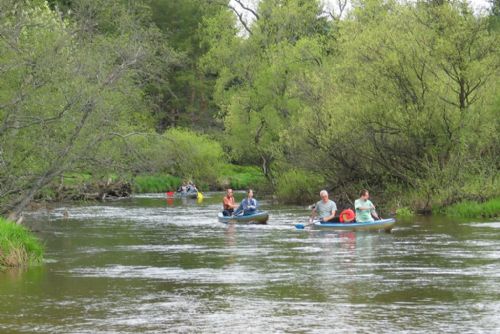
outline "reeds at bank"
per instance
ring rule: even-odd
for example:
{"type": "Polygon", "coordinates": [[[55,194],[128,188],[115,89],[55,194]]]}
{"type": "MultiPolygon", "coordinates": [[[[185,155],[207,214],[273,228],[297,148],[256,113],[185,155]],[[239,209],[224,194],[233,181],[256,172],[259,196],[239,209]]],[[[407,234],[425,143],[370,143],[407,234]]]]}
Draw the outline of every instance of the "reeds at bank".
{"type": "Polygon", "coordinates": [[[16,224],[0,217],[0,268],[11,267],[20,267],[40,263],[43,258],[43,247],[39,240],[29,231],[24,226],[16,224]]]}

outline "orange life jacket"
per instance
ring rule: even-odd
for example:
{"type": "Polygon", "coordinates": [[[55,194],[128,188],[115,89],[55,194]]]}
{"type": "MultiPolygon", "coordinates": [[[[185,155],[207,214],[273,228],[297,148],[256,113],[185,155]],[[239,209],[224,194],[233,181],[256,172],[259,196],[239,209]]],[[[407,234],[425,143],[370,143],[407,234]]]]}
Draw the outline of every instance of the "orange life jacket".
{"type": "Polygon", "coordinates": [[[351,209],[345,209],[347,210],[343,210],[340,214],[340,222],[345,223],[353,221],[355,218],[355,214],[353,210],[351,209]]]}

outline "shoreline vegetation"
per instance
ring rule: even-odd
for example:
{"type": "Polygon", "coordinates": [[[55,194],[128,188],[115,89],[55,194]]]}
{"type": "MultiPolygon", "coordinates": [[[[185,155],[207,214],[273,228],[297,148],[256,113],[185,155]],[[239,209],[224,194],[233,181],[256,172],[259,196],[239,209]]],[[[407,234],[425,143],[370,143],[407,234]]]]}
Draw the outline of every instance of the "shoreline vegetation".
{"type": "Polygon", "coordinates": [[[0,269],[15,267],[24,267],[41,263],[43,258],[43,247],[39,240],[25,227],[0,217],[0,269]]]}
{"type": "MultiPolygon", "coordinates": [[[[63,184],[55,184],[39,196],[36,200],[49,202],[62,201],[88,201],[127,197],[134,193],[161,193],[169,191],[175,191],[183,182],[183,178],[164,173],[146,174],[141,174],[134,177],[120,177],[116,175],[95,178],[90,174],[81,174],[73,173],[62,179],[63,184]]],[[[225,164],[220,168],[219,173],[211,183],[205,182],[198,184],[200,191],[222,191],[228,188],[236,190],[257,189],[263,194],[270,194],[281,203],[290,204],[302,204],[311,202],[316,200],[318,191],[324,188],[325,184],[322,178],[311,173],[295,172],[287,172],[280,178],[275,190],[257,166],[239,166],[231,164],[225,164]]],[[[441,202],[437,199],[424,200],[416,195],[408,196],[406,202],[402,202],[397,192],[390,192],[379,195],[377,199],[378,205],[383,211],[400,218],[407,218],[420,214],[443,214],[450,217],[473,218],[492,218],[500,216],[500,197],[495,197],[483,200],[465,200],[450,204],[441,202]]],[[[335,191],[331,191],[337,202],[344,206],[349,206],[356,194],[358,187],[352,186],[349,195],[344,192],[342,197],[335,191]]],[[[184,181],[192,180],[189,178],[184,181]]]]}
{"type": "Polygon", "coordinates": [[[393,2],[362,0],[335,14],[320,0],[256,0],[252,7],[240,6],[236,13],[231,1],[189,0],[106,1],[100,0],[0,1],[0,69],[0,214],[16,221],[33,201],[95,201],[129,196],[133,192],[172,191],[183,181],[193,180],[201,191],[251,187],[284,203],[311,204],[321,189],[327,189],[340,207],[352,204],[361,189],[369,189],[378,208],[384,212],[405,216],[436,213],[470,216],[498,216],[500,142],[499,138],[500,78],[500,1],[491,2],[491,9],[479,14],[466,2],[393,2]]]}

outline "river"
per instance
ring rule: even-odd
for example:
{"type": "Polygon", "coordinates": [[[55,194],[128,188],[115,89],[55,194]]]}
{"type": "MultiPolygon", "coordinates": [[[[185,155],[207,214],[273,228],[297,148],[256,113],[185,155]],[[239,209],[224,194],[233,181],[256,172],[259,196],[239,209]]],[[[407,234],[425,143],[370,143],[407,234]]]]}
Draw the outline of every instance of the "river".
{"type": "Polygon", "coordinates": [[[162,194],[145,195],[114,202],[58,205],[50,210],[40,209],[26,214],[26,223],[44,243],[46,248],[45,263],[26,270],[11,270],[0,272],[0,333],[332,333],[448,333],[500,333],[500,221],[458,221],[436,217],[418,217],[405,221],[398,221],[392,233],[295,230],[294,225],[305,220],[308,211],[299,206],[276,206],[264,201],[261,205],[271,213],[268,225],[227,226],[216,221],[222,193],[208,193],[202,203],[191,200],[166,201],[162,194]]]}

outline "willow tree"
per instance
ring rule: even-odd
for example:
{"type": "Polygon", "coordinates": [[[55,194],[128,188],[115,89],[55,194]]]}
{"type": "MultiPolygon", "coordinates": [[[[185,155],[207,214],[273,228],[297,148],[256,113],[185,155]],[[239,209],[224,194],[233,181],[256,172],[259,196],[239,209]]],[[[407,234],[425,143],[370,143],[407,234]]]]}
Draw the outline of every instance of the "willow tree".
{"type": "MultiPolygon", "coordinates": [[[[464,196],[477,196],[486,188],[495,187],[494,177],[497,173],[497,152],[490,149],[496,146],[498,119],[494,112],[495,92],[498,88],[499,66],[499,34],[490,31],[487,17],[475,16],[467,5],[446,3],[436,6],[425,3],[409,4],[385,3],[370,0],[361,3],[341,25],[337,57],[327,60],[333,73],[329,78],[331,86],[330,93],[323,96],[325,107],[319,115],[304,114],[303,127],[310,130],[321,124],[329,124],[329,131],[312,144],[324,157],[333,161],[330,165],[331,175],[337,175],[336,185],[342,185],[342,178],[378,186],[397,184],[422,191],[428,199],[439,193],[443,201],[452,201],[464,196]]],[[[428,200],[423,206],[431,205],[428,200]]]]}
{"type": "Polygon", "coordinates": [[[318,41],[329,33],[329,23],[321,16],[322,8],[319,2],[314,0],[304,1],[261,1],[257,9],[253,11],[254,19],[251,25],[246,27],[249,33],[245,36],[238,35],[228,24],[228,11],[222,13],[219,18],[226,23],[220,24],[214,20],[207,22],[207,31],[213,36],[210,41],[212,48],[204,58],[205,67],[218,77],[214,97],[220,109],[220,116],[223,120],[228,144],[233,158],[240,162],[258,163],[269,180],[274,181],[274,171],[279,163],[283,162],[289,127],[302,107],[294,81],[300,80],[307,66],[317,66],[323,49],[318,41]]]}
{"type": "MultiPolygon", "coordinates": [[[[63,18],[43,2],[13,1],[2,1],[0,11],[0,85],[2,89],[0,93],[0,209],[2,213],[11,212],[12,216],[17,216],[45,186],[66,171],[86,168],[106,149],[110,149],[105,144],[123,134],[137,129],[136,124],[144,124],[144,105],[141,91],[137,84],[140,77],[137,72],[155,50],[148,42],[155,39],[155,31],[146,28],[124,29],[124,22],[117,24],[114,35],[108,35],[95,31],[91,34],[83,28],[91,28],[90,22],[63,18]]],[[[131,18],[129,24],[134,22],[131,18]]]]}

